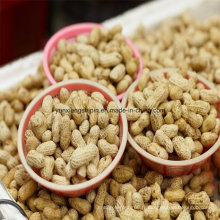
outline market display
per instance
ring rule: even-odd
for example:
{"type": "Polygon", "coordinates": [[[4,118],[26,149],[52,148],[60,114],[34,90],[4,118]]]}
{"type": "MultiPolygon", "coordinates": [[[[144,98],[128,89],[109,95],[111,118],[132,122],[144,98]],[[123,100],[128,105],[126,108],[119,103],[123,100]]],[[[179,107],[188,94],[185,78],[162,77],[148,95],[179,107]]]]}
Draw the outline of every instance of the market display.
{"type": "MultiPolygon", "coordinates": [[[[146,167],[132,147],[128,144],[122,160],[109,177],[96,189],[81,197],[63,197],[42,187],[31,178],[19,160],[17,149],[18,127],[23,114],[29,103],[42,91],[50,85],[44,74],[42,66],[39,66],[38,71],[34,76],[29,75],[11,89],[0,92],[0,178],[14,199],[22,208],[30,220],[103,220],[151,220],[155,219],[167,220],[171,219],[184,220],[218,220],[220,216],[220,200],[212,198],[218,189],[213,183],[220,177],[220,149],[209,159],[204,166],[185,176],[170,178],[164,176],[146,167]]],[[[127,114],[127,118],[130,124],[130,130],[135,140],[142,148],[155,155],[165,159],[174,160],[185,160],[199,156],[205,147],[211,147],[218,137],[220,124],[217,111],[214,105],[218,101],[219,95],[216,91],[205,89],[203,83],[196,84],[197,78],[195,72],[200,74],[215,84],[216,88],[220,89],[220,56],[219,52],[220,16],[213,17],[202,23],[185,14],[179,17],[165,22],[155,30],[146,34],[143,28],[139,28],[132,38],[142,55],[145,68],[138,84],[138,90],[128,97],[128,108],[144,108],[145,98],[149,109],[158,108],[165,109],[164,113],[159,111],[158,115],[146,111],[131,115],[127,114]],[[151,75],[150,71],[165,67],[180,68],[167,74],[167,79],[158,71],[151,75]],[[145,129],[151,124],[150,129],[145,129]],[[154,149],[159,149],[156,154],[154,149]],[[152,81],[148,83],[150,76],[152,81]],[[189,78],[185,79],[187,73],[189,78]]],[[[97,155],[101,155],[101,160],[108,157],[110,162],[117,153],[119,143],[118,134],[118,117],[106,113],[94,115],[94,122],[88,115],[74,114],[69,117],[67,113],[53,113],[55,105],[65,105],[70,108],[68,100],[73,104],[96,103],[101,109],[106,101],[101,94],[96,93],[89,95],[83,91],[72,92],[62,89],[59,97],[45,97],[42,107],[31,117],[29,129],[25,132],[26,140],[26,146],[30,150],[27,156],[27,161],[30,165],[40,169],[41,176],[58,184],[69,184],[70,177],[73,184],[79,184],[84,181],[86,176],[91,179],[94,175],[93,171],[89,173],[84,161],[78,161],[77,153],[84,149],[85,145],[95,151],[87,159],[92,171],[94,167],[92,161],[97,155]],[[68,168],[72,168],[68,180],[65,175],[68,168]],[[107,132],[108,128],[114,128],[114,134],[107,132]],[[62,161],[61,170],[57,164],[62,161]],[[62,131],[56,128],[63,127],[62,131]]],[[[138,66],[133,57],[131,61],[136,70],[129,73],[125,56],[118,51],[109,51],[120,56],[120,62],[111,66],[112,70],[107,66],[95,68],[94,63],[92,68],[101,78],[96,79],[100,83],[108,87],[116,94],[122,92],[118,88],[123,81],[125,77],[131,79],[124,88],[125,89],[131,84],[138,66]],[[123,73],[118,83],[114,81],[111,73],[118,74],[122,68],[123,73]],[[103,77],[110,76],[102,79],[104,73],[109,72],[103,77]]],[[[73,66],[68,64],[68,59],[79,58],[78,54],[62,56],[69,44],[62,40],[59,44],[56,67],[51,65],[55,78],[59,81],[71,78],[79,78],[86,62],[92,63],[93,59],[86,57],[82,58],[83,65],[74,64],[80,71],[76,74],[73,70],[73,66]],[[67,65],[70,71],[66,71],[67,65]]],[[[108,43],[105,47],[122,51],[116,42],[123,39],[120,33],[115,35],[113,42],[108,43]]],[[[95,28],[89,38],[92,45],[98,45],[98,41],[91,40],[99,31],[95,28]]],[[[81,35],[78,39],[80,45],[89,39],[81,35]]],[[[102,172],[99,168],[94,174],[102,172]]],[[[110,102],[107,106],[116,104],[110,102]]]]}

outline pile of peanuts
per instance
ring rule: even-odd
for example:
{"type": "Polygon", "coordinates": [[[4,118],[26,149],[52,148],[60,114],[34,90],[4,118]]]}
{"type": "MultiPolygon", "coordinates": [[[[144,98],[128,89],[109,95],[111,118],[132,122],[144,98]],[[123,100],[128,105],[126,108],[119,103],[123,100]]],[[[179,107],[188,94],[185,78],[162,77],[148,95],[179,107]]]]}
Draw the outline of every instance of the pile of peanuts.
{"type": "Polygon", "coordinates": [[[159,24],[156,29],[150,31],[146,31],[144,26],[140,25],[131,38],[134,44],[135,44],[142,56],[143,61],[143,65],[151,70],[170,67],[173,68],[179,68],[184,71],[191,70],[196,72],[215,84],[217,89],[220,90],[220,53],[219,49],[220,41],[219,34],[220,36],[220,15],[215,15],[211,16],[204,21],[198,20],[185,12],[175,18],[166,19],[159,24]]]}
{"type": "MultiPolygon", "coordinates": [[[[121,164],[116,167],[112,174],[112,177],[106,180],[97,190],[93,190],[83,197],[67,198],[59,196],[43,188],[38,186],[31,180],[27,180],[27,174],[21,165],[15,173],[15,180],[20,181],[19,184],[23,183],[18,192],[18,202],[30,217],[31,220],[41,219],[58,220],[78,220],[76,219],[89,220],[103,219],[112,220],[121,220],[131,219],[135,220],[154,219],[168,219],[189,220],[193,219],[197,220],[201,220],[205,219],[212,220],[218,219],[220,210],[220,199],[212,202],[210,198],[215,194],[215,187],[213,184],[213,178],[217,171],[213,167],[211,160],[203,167],[197,170],[192,174],[180,177],[172,178],[166,178],[142,165],[140,159],[132,149],[128,147],[121,164]]],[[[12,193],[11,189],[8,190],[12,193]]],[[[13,195],[16,196],[15,192],[13,195]]]]}
{"type": "Polygon", "coordinates": [[[81,90],[69,92],[66,88],[61,88],[58,96],[54,97],[48,95],[44,98],[41,106],[30,119],[28,127],[25,134],[26,138],[26,148],[29,151],[26,158],[29,165],[35,168],[39,169],[41,177],[56,184],[66,185],[84,182],[95,177],[106,169],[117,154],[120,141],[118,136],[119,132],[119,117],[117,104],[113,101],[107,102],[104,96],[99,92],[93,92],[89,95],[86,91],[81,90]]]}
{"type": "Polygon", "coordinates": [[[122,28],[119,24],[110,29],[94,27],[89,35],[78,35],[75,42],[68,42],[64,39],[60,40],[57,45],[57,49],[50,63],[50,69],[56,81],[60,81],[72,79],[82,78],[95,81],[105,86],[115,94],[120,94],[126,90],[135,78],[139,67],[139,60],[133,57],[132,49],[128,46],[122,33],[122,28]]]}
{"type": "MultiPolygon", "coordinates": [[[[169,219],[186,220],[218,220],[220,216],[220,200],[212,200],[216,190],[214,183],[214,178],[220,179],[220,150],[218,150],[210,160],[201,168],[195,170],[192,174],[180,177],[172,178],[167,178],[151,170],[142,164],[141,160],[133,149],[128,145],[126,151],[120,164],[116,167],[111,176],[95,190],[82,197],[69,198],[63,197],[51,192],[34,182],[30,177],[19,160],[17,149],[17,134],[20,121],[26,107],[42,90],[49,86],[49,81],[45,78],[41,65],[36,76],[28,76],[10,90],[0,91],[0,178],[3,182],[14,199],[22,208],[30,220],[105,220],[147,220],[160,219],[165,220],[169,219]]],[[[181,51],[182,39],[187,34],[193,34],[189,31],[196,32],[197,39],[193,43],[200,42],[200,33],[209,35],[210,30],[186,15],[171,21],[164,26],[146,36],[143,32],[136,32],[136,43],[143,46],[141,50],[144,55],[145,64],[150,70],[166,66],[177,67],[182,63],[191,70],[191,65],[188,61],[193,57],[198,57],[198,53],[204,53],[203,44],[191,47],[192,41],[190,45],[190,53],[184,60],[180,60],[182,56],[180,52],[179,58],[179,64],[171,65],[174,62],[172,58],[177,59],[177,54],[171,58],[169,55],[173,49],[181,51]],[[175,48],[172,44],[177,40],[176,35],[181,38],[179,45],[176,41],[175,48]],[[158,52],[166,54],[158,59],[158,52]],[[167,58],[167,65],[160,63],[167,58]],[[162,50],[167,47],[167,52],[162,50]],[[155,47],[154,52],[151,49],[155,47]],[[156,44],[158,40],[160,44],[156,44]]],[[[216,17],[206,21],[212,30],[212,41],[208,40],[205,46],[213,57],[210,58],[210,62],[207,67],[214,71],[205,72],[200,71],[201,74],[208,77],[212,81],[210,76],[214,77],[216,83],[217,79],[216,70],[219,64],[218,59],[217,41],[219,38],[214,38],[217,28],[217,22],[220,19],[216,17]]],[[[37,135],[29,129],[30,131],[26,133],[26,138],[37,135]]],[[[46,141],[50,135],[50,131],[45,133],[46,141]]],[[[62,154],[63,148],[57,151],[62,154]]],[[[58,102],[57,97],[54,102],[58,102]]],[[[51,131],[51,141],[52,139],[52,129],[51,131]]],[[[43,142],[43,138],[38,140],[43,142]]],[[[66,116],[61,114],[62,118],[66,116]]],[[[210,107],[210,111],[214,108],[210,107]]],[[[43,111],[42,107],[39,111],[43,111]]],[[[212,111],[215,116],[214,110],[212,111]]]]}
{"type": "MultiPolygon", "coordinates": [[[[30,220],[76,220],[80,219],[87,220],[101,220],[105,219],[109,220],[146,219],[171,219],[186,220],[190,219],[201,220],[205,219],[212,220],[218,219],[220,212],[220,200],[216,200],[211,203],[216,188],[213,183],[214,177],[220,176],[218,168],[220,168],[220,150],[214,155],[213,160],[215,164],[210,160],[201,168],[186,176],[174,178],[166,178],[159,174],[150,170],[142,164],[141,160],[133,149],[128,146],[120,165],[117,166],[110,177],[97,189],[92,191],[85,196],[73,198],[66,198],[49,191],[33,181],[24,168],[20,163],[17,151],[17,132],[21,116],[29,102],[40,92],[49,85],[42,72],[42,68],[40,67],[36,76],[28,76],[11,90],[3,91],[0,92],[1,119],[0,154],[0,178],[3,182],[12,196],[23,209],[30,220]]],[[[41,112],[44,109],[42,105],[41,112]]],[[[29,131],[29,134],[34,133],[29,131]]]]}
{"type": "MultiPolygon", "coordinates": [[[[111,177],[105,180],[98,189],[90,191],[86,196],[71,198],[62,197],[44,188],[33,181],[19,161],[16,143],[17,135],[17,131],[20,120],[16,115],[21,115],[28,104],[42,89],[48,86],[48,82],[44,77],[40,67],[39,72],[36,76],[28,76],[11,90],[4,91],[0,93],[1,118],[0,155],[0,178],[6,186],[9,192],[17,202],[23,209],[30,220],[101,220],[105,219],[110,220],[125,220],[130,219],[135,220],[162,219],[166,220],[171,219],[186,220],[190,219],[201,220],[205,219],[212,220],[218,219],[220,212],[220,200],[211,200],[215,192],[215,187],[212,180],[220,174],[216,167],[219,165],[219,150],[214,156],[214,162],[218,163],[215,167],[213,163],[210,159],[206,165],[189,175],[173,178],[166,178],[143,165],[141,160],[133,149],[128,146],[120,165],[115,168],[111,177]],[[10,121],[8,115],[5,110],[10,113],[10,121]],[[17,162],[8,162],[13,160],[17,162]]],[[[44,104],[40,110],[44,111],[44,104]]]]}
{"type": "Polygon", "coordinates": [[[203,152],[203,148],[212,146],[216,141],[218,137],[220,129],[220,120],[217,116],[217,112],[215,104],[219,101],[218,92],[216,89],[206,89],[202,83],[197,83],[197,73],[188,71],[188,79],[185,78],[186,72],[175,70],[167,70],[167,77],[165,77],[164,71],[160,70],[150,72],[149,69],[145,68],[138,82],[138,86],[137,90],[131,91],[128,95],[127,111],[126,112],[128,121],[130,122],[129,128],[132,135],[137,144],[143,149],[155,156],[163,159],[176,160],[185,160],[197,157],[203,152]]]}

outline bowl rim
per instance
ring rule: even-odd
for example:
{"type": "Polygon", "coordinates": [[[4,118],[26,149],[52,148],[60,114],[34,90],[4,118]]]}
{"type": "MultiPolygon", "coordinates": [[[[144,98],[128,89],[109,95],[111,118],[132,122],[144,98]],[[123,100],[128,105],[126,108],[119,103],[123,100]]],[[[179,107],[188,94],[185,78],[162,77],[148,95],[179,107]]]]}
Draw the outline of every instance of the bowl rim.
{"type": "MultiPolygon", "coordinates": [[[[166,160],[152,155],[143,149],[136,143],[128,130],[128,141],[130,144],[140,155],[146,159],[150,160],[150,161],[161,165],[181,167],[193,165],[199,163],[204,160],[209,158],[220,146],[220,137],[218,134],[218,138],[213,146],[210,147],[206,152],[195,158],[194,158],[187,160],[176,161],[172,160],[166,160]]],[[[123,98],[122,102],[122,108],[125,108],[127,103],[128,95],[130,92],[134,90],[138,83],[138,80],[135,80],[130,86],[127,91],[123,98]]],[[[208,81],[203,77],[197,74],[199,80],[209,87],[211,89],[215,89],[215,87],[208,81]]],[[[157,70],[163,70],[165,71],[171,68],[162,68],[157,70]]],[[[174,70],[177,68],[172,68],[174,70]]]]}
{"type": "MultiPolygon", "coordinates": [[[[54,78],[54,77],[51,72],[49,66],[49,60],[50,54],[53,48],[54,48],[54,44],[57,44],[58,40],[62,38],[65,33],[71,32],[78,29],[85,28],[91,28],[95,27],[104,28],[103,24],[88,22],[84,22],[86,23],[78,23],[71,25],[65,27],[59,30],[54,34],[53,34],[47,42],[43,50],[43,66],[45,74],[48,79],[52,85],[58,83],[54,78]]],[[[139,61],[139,70],[138,68],[136,79],[138,79],[140,77],[143,70],[143,63],[141,55],[139,51],[132,41],[125,37],[126,41],[126,42],[128,45],[132,50],[134,57],[137,57],[139,61]]],[[[123,92],[117,95],[117,98],[121,101],[126,91],[123,92]]]]}
{"type": "Polygon", "coordinates": [[[99,183],[107,177],[117,165],[123,155],[127,143],[127,139],[128,129],[126,115],[122,112],[120,112],[121,116],[122,132],[123,135],[121,139],[121,143],[118,152],[116,156],[112,161],[110,165],[101,173],[92,179],[82,183],[73,185],[62,185],[56,184],[46,180],[41,177],[28,165],[24,154],[22,140],[22,134],[24,129],[24,125],[27,117],[31,110],[40,99],[47,94],[52,91],[58,88],[61,88],[67,85],[72,84],[72,85],[77,84],[83,84],[93,86],[98,88],[108,94],[113,101],[115,101],[118,107],[121,108],[121,104],[114,94],[110,92],[107,88],[95,82],[83,79],[78,79],[76,80],[70,80],[57,83],[49,87],[43,91],[36,97],[32,101],[28,106],[25,111],[20,123],[18,133],[18,140],[17,142],[18,146],[18,150],[19,156],[24,167],[31,177],[32,178],[41,185],[53,191],[58,191],[66,193],[84,189],[88,189],[88,187],[92,186],[99,183]]]}

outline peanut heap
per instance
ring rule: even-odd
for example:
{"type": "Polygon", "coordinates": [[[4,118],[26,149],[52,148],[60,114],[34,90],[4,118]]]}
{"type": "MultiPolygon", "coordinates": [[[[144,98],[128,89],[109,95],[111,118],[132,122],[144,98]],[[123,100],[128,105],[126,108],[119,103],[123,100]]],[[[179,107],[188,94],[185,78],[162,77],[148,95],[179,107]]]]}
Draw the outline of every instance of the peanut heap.
{"type": "Polygon", "coordinates": [[[215,105],[219,99],[217,90],[213,89],[205,89],[203,84],[197,82],[197,75],[193,72],[188,72],[189,79],[184,78],[181,71],[175,70],[168,70],[166,78],[162,70],[150,71],[145,68],[138,82],[138,90],[132,91],[128,96],[127,113],[127,118],[130,123],[129,129],[137,144],[142,148],[151,154],[162,159],[177,160],[185,160],[197,157],[202,154],[203,148],[212,146],[216,141],[218,137],[220,128],[220,120],[217,116],[217,112],[215,105]]]}
{"type": "Polygon", "coordinates": [[[57,49],[50,63],[50,69],[56,81],[61,81],[65,80],[82,78],[95,81],[105,86],[115,94],[120,94],[126,90],[135,78],[138,71],[139,65],[138,59],[133,57],[132,49],[128,46],[122,33],[122,28],[120,25],[116,25],[110,30],[105,28],[99,29],[98,27],[94,27],[89,35],[81,35],[77,36],[76,41],[72,43],[68,42],[64,39],[60,40],[57,45],[57,49]]]}
{"type": "Polygon", "coordinates": [[[58,97],[52,97],[48,95],[44,98],[41,106],[30,119],[28,127],[26,131],[26,145],[28,152],[26,159],[28,164],[33,167],[40,169],[40,174],[42,178],[57,184],[66,185],[84,182],[95,177],[105,170],[117,154],[120,143],[118,120],[119,122],[118,106],[114,101],[108,102],[100,92],[93,92],[89,95],[86,91],[81,90],[69,92],[66,88],[61,88],[58,97]]]}
{"type": "MultiPolygon", "coordinates": [[[[2,147],[0,159],[1,179],[7,187],[10,193],[17,202],[24,210],[30,220],[76,220],[80,219],[85,220],[95,220],[99,219],[116,220],[125,220],[130,219],[134,220],[163,219],[176,219],[180,220],[184,219],[200,219],[217,220],[220,213],[220,201],[218,200],[211,202],[210,196],[212,198],[215,192],[215,187],[213,183],[214,176],[217,176],[218,171],[210,159],[206,165],[189,175],[173,178],[165,178],[160,174],[150,170],[142,164],[141,160],[133,149],[128,146],[120,165],[115,168],[110,178],[105,180],[98,189],[90,191],[86,196],[71,198],[62,197],[40,186],[32,180],[21,164],[15,165],[11,167],[4,161],[6,152],[13,157],[17,152],[15,147],[14,154],[2,141],[2,147]]],[[[214,156],[217,160],[218,153],[214,156]]],[[[12,141],[10,137],[7,142],[12,141]]]]}
{"type": "Polygon", "coordinates": [[[220,34],[220,15],[214,15],[203,21],[203,22],[193,17],[187,13],[182,13],[180,16],[162,21],[157,28],[147,32],[142,24],[137,30],[136,30],[131,38],[133,43],[134,43],[141,54],[143,61],[143,65],[151,70],[169,67],[179,68],[184,71],[189,70],[195,71],[200,74],[211,82],[215,84],[217,89],[220,90],[220,54],[219,50],[220,40],[219,36],[220,34]]]}
{"type": "MultiPolygon", "coordinates": [[[[213,196],[216,190],[213,180],[215,178],[220,178],[220,149],[215,153],[212,159],[207,162],[203,167],[186,176],[173,178],[166,178],[142,165],[141,160],[133,149],[128,146],[120,165],[116,167],[110,178],[106,179],[104,183],[97,189],[92,191],[85,196],[73,198],[65,198],[47,190],[33,181],[20,163],[17,150],[17,132],[21,117],[26,107],[33,98],[40,92],[49,85],[42,71],[41,66],[35,76],[28,76],[11,90],[0,91],[0,177],[15,200],[24,210],[30,220],[76,220],[80,219],[85,220],[143,220],[159,219],[198,220],[217,220],[220,216],[220,200],[213,201],[213,196]]],[[[158,34],[158,29],[151,33],[148,38],[156,42],[160,37],[165,35],[158,34]]],[[[174,22],[171,26],[173,31],[180,31],[178,27],[179,21],[174,20],[174,22]]],[[[44,136],[44,141],[50,136],[50,132],[46,132],[44,136]]],[[[151,138],[153,133],[148,131],[147,137],[151,138]]],[[[148,64],[156,62],[153,60],[149,60],[148,64]]],[[[189,20],[187,25],[192,25],[189,20]]],[[[196,146],[201,148],[201,143],[196,146]]],[[[146,53],[149,50],[145,47],[146,53]]]]}
{"type": "MultiPolygon", "coordinates": [[[[32,99],[44,88],[48,86],[48,82],[39,68],[39,73],[35,76],[28,76],[11,90],[3,91],[0,93],[2,110],[5,105],[11,111],[10,116],[1,110],[1,134],[0,151],[0,178],[6,186],[9,192],[20,206],[23,208],[30,220],[76,220],[81,219],[85,220],[108,219],[118,220],[137,219],[200,219],[217,220],[220,213],[220,200],[211,201],[216,189],[213,183],[213,178],[219,176],[219,151],[214,155],[213,160],[215,164],[210,160],[201,168],[186,176],[174,178],[165,178],[160,174],[150,170],[142,164],[141,160],[133,149],[128,146],[120,165],[117,166],[113,172],[111,177],[104,182],[99,188],[82,197],[70,198],[63,197],[51,192],[34,182],[20,163],[17,151],[17,131],[20,120],[17,114],[22,115],[25,108],[32,99]],[[27,91],[26,96],[20,95],[20,91],[27,91]]],[[[36,141],[37,139],[33,136],[33,132],[29,130],[25,135],[31,137],[36,141]]],[[[47,132],[41,137],[46,141],[52,132],[47,132]]],[[[42,106],[41,110],[46,109],[42,106]]]]}

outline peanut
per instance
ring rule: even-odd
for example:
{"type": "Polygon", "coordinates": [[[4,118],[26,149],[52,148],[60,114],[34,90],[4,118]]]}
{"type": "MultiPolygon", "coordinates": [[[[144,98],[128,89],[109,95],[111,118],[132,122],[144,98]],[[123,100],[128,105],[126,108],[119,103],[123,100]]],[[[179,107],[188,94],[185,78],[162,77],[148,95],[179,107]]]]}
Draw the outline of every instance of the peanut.
{"type": "Polygon", "coordinates": [[[218,219],[219,213],[218,214],[219,211],[217,206],[212,202],[211,201],[208,207],[206,215],[208,219],[218,219]]]}
{"type": "Polygon", "coordinates": [[[176,136],[178,131],[178,126],[176,125],[167,125],[165,124],[161,126],[160,129],[161,130],[170,138],[172,138],[176,136]]]}
{"type": "Polygon", "coordinates": [[[175,217],[174,218],[178,217],[182,210],[182,208],[178,202],[175,202],[171,203],[170,201],[169,205],[170,213],[171,217],[175,217]]]}
{"type": "Polygon", "coordinates": [[[117,198],[119,196],[120,186],[118,182],[114,180],[111,180],[110,183],[109,190],[111,195],[115,198],[117,198]]]}
{"type": "Polygon", "coordinates": [[[42,177],[47,180],[51,180],[53,175],[54,164],[55,162],[54,163],[54,158],[52,157],[47,157],[49,156],[45,157],[45,163],[43,168],[42,168],[40,172],[41,176],[42,177]]]}
{"type": "Polygon", "coordinates": [[[126,91],[126,90],[132,82],[132,78],[128,75],[125,75],[119,83],[117,84],[116,89],[117,94],[119,94],[125,91],[126,91]]]}
{"type": "Polygon", "coordinates": [[[144,202],[148,202],[150,200],[151,196],[151,188],[146,186],[146,187],[143,188],[139,190],[139,194],[140,193],[142,197],[144,202]]]}
{"type": "Polygon", "coordinates": [[[100,112],[98,115],[98,124],[100,128],[104,128],[107,127],[107,126],[109,122],[109,117],[107,112],[100,112]]]}
{"type": "Polygon", "coordinates": [[[8,172],[8,170],[6,166],[2,164],[0,164],[0,171],[1,169],[0,176],[0,180],[1,180],[5,177],[8,172]]]}
{"type": "Polygon", "coordinates": [[[142,109],[140,110],[144,110],[146,105],[146,101],[142,92],[138,91],[137,91],[133,93],[133,102],[135,106],[136,107],[142,109]]]}
{"type": "Polygon", "coordinates": [[[144,206],[143,198],[142,197],[140,193],[134,192],[132,195],[132,200],[133,208],[137,210],[143,210],[144,206]]]}
{"type": "Polygon", "coordinates": [[[117,155],[118,149],[117,145],[113,144],[109,144],[106,140],[102,139],[101,138],[98,142],[98,145],[99,151],[102,157],[109,155],[113,158],[117,155]]]}
{"type": "Polygon", "coordinates": [[[205,193],[207,192],[202,191],[198,193],[193,193],[191,192],[187,194],[185,198],[186,200],[189,204],[190,205],[196,210],[205,209],[207,209],[210,203],[210,200],[207,194],[205,193]]]}
{"type": "Polygon", "coordinates": [[[142,132],[144,128],[148,126],[150,122],[149,114],[145,112],[146,113],[142,113],[140,117],[136,122],[132,123],[131,127],[130,130],[131,128],[131,132],[133,135],[137,135],[142,132]]]}
{"type": "Polygon", "coordinates": [[[74,146],[77,148],[80,147],[85,147],[86,145],[84,139],[83,139],[81,134],[79,130],[75,129],[76,130],[73,130],[71,138],[71,142],[73,145],[74,146]]]}
{"type": "Polygon", "coordinates": [[[30,180],[21,187],[18,192],[18,200],[22,202],[23,202],[33,195],[37,189],[38,185],[37,183],[32,180],[30,180]]]}
{"type": "Polygon", "coordinates": [[[147,86],[147,83],[150,77],[149,70],[150,69],[145,68],[142,73],[140,78],[139,79],[138,83],[138,87],[140,91],[143,91],[146,86],[147,86]]]}
{"type": "Polygon", "coordinates": [[[7,140],[11,137],[10,131],[8,127],[4,121],[1,121],[0,124],[1,133],[0,136],[0,141],[3,142],[7,140]]]}
{"type": "Polygon", "coordinates": [[[209,90],[204,89],[200,90],[200,95],[202,100],[211,103],[209,104],[214,104],[218,102],[219,100],[218,94],[217,90],[209,90]]]}
{"type": "Polygon", "coordinates": [[[171,188],[167,188],[167,189],[164,194],[165,198],[170,202],[179,202],[183,201],[183,200],[185,196],[185,192],[184,190],[180,188],[174,189],[172,189],[172,186],[171,188]]]}
{"type": "Polygon", "coordinates": [[[161,202],[161,205],[159,209],[159,218],[163,220],[164,218],[164,220],[166,219],[170,219],[170,214],[169,205],[169,201],[165,199],[164,198],[161,202]]]}
{"type": "Polygon", "coordinates": [[[30,217],[29,219],[32,220],[41,220],[41,216],[40,212],[34,212],[30,217]]]}
{"type": "MultiPolygon", "coordinates": [[[[43,133],[42,138],[42,142],[46,142],[51,140],[52,138],[52,132],[49,130],[47,130],[43,133]]],[[[37,146],[41,143],[36,143],[37,146]]],[[[27,144],[28,138],[26,141],[26,146],[27,144]]],[[[36,148],[37,147],[34,148],[35,150],[36,148]]]]}
{"type": "Polygon", "coordinates": [[[47,96],[43,99],[42,106],[42,112],[46,115],[44,116],[48,116],[51,112],[52,114],[53,106],[53,98],[49,95],[47,96]]]}
{"type": "Polygon", "coordinates": [[[87,141],[87,145],[88,144],[92,143],[96,145],[99,137],[100,131],[100,130],[99,126],[95,125],[91,127],[90,130],[89,136],[87,141]]]}
{"type": "Polygon", "coordinates": [[[172,153],[173,151],[173,146],[172,142],[168,136],[161,130],[157,130],[154,137],[158,144],[160,144],[165,147],[165,148],[168,153],[172,153]]]}
{"type": "Polygon", "coordinates": [[[68,148],[61,153],[61,157],[66,161],[64,162],[68,162],[69,161],[71,156],[74,151],[74,148],[70,146],[68,148]]]}
{"type": "Polygon", "coordinates": [[[115,217],[116,217],[115,209],[111,206],[106,206],[104,211],[105,217],[107,220],[110,220],[114,218],[115,217]]]}
{"type": "Polygon", "coordinates": [[[208,147],[212,146],[215,142],[218,136],[217,134],[210,132],[204,132],[201,137],[201,143],[204,147],[208,147]]]}
{"type": "Polygon", "coordinates": [[[69,182],[66,177],[57,175],[53,175],[51,181],[54,183],[61,185],[69,185],[69,182]]]}
{"type": "Polygon", "coordinates": [[[100,60],[100,64],[105,68],[111,67],[121,63],[122,57],[118,52],[113,52],[108,54],[102,53],[101,52],[100,60]]]}
{"type": "Polygon", "coordinates": [[[120,183],[124,183],[127,182],[133,177],[134,173],[133,169],[127,166],[119,165],[121,166],[118,166],[114,169],[112,174],[115,180],[120,183]]]}
{"type": "Polygon", "coordinates": [[[45,164],[45,158],[43,154],[38,152],[39,151],[33,150],[32,150],[28,152],[26,159],[28,164],[31,166],[38,168],[43,168],[45,164]]]}
{"type": "Polygon", "coordinates": [[[169,77],[169,81],[178,87],[179,87],[184,91],[188,91],[189,89],[189,85],[188,80],[184,79],[181,75],[177,74],[172,74],[170,78],[169,77]]]}
{"type": "Polygon", "coordinates": [[[98,169],[97,167],[98,171],[98,174],[102,172],[104,171],[102,170],[104,170],[109,166],[112,161],[112,158],[109,154],[108,156],[101,158],[98,163],[98,169]]]}
{"type": "Polygon", "coordinates": [[[147,99],[146,104],[146,108],[149,109],[157,108],[159,105],[161,103],[167,99],[168,95],[168,88],[164,85],[162,83],[162,85],[158,87],[155,89],[153,94],[147,99]]]}
{"type": "Polygon", "coordinates": [[[191,102],[188,104],[187,105],[188,110],[194,112],[203,116],[207,115],[208,111],[209,113],[210,108],[210,104],[207,102],[200,100],[195,101],[191,102]]]}
{"type": "Polygon", "coordinates": [[[69,146],[71,139],[71,133],[70,120],[68,116],[63,116],[61,120],[60,131],[60,145],[63,150],[66,150],[69,146]]]}
{"type": "Polygon", "coordinates": [[[61,213],[60,209],[54,209],[50,207],[45,207],[43,211],[43,215],[46,219],[50,220],[55,219],[53,220],[57,220],[61,219],[61,213]]]}
{"type": "Polygon", "coordinates": [[[166,150],[162,147],[156,143],[152,143],[147,146],[147,151],[151,154],[157,157],[159,157],[163,159],[168,159],[168,154],[166,150]]]}
{"type": "Polygon", "coordinates": [[[216,124],[216,117],[213,115],[211,114],[207,116],[203,122],[202,126],[202,130],[203,132],[207,132],[215,128],[216,124]]]}
{"type": "Polygon", "coordinates": [[[180,136],[176,136],[173,140],[172,142],[173,142],[174,149],[179,157],[184,160],[192,158],[191,157],[191,151],[190,147],[185,144],[184,142],[184,138],[180,136]]]}
{"type": "Polygon", "coordinates": [[[142,135],[138,135],[134,137],[134,139],[136,142],[142,149],[147,150],[148,145],[152,142],[151,141],[149,138],[142,135]]]}
{"type": "Polygon", "coordinates": [[[203,186],[203,191],[205,191],[208,195],[210,197],[214,196],[215,191],[215,187],[214,184],[210,183],[208,183],[203,186]]]}
{"type": "Polygon", "coordinates": [[[120,80],[124,77],[125,73],[125,66],[123,64],[119,64],[113,68],[110,73],[110,78],[112,81],[118,83],[116,82],[122,81],[120,80]]]}
{"type": "Polygon", "coordinates": [[[115,102],[111,101],[110,103],[109,101],[107,108],[109,116],[109,119],[112,124],[117,125],[117,124],[119,120],[119,115],[117,111],[118,109],[117,104],[115,102]]]}
{"type": "Polygon", "coordinates": [[[42,113],[38,111],[31,117],[30,122],[30,123],[34,133],[38,139],[41,139],[43,134],[46,130],[46,119],[42,113]]]}
{"type": "Polygon", "coordinates": [[[49,156],[54,154],[56,149],[56,144],[52,141],[47,141],[49,142],[45,142],[39,145],[36,149],[37,152],[43,154],[45,156],[49,156]]]}
{"type": "Polygon", "coordinates": [[[71,207],[75,209],[80,213],[84,215],[86,215],[91,209],[91,204],[86,200],[79,198],[69,198],[69,203],[71,207]]]}
{"type": "Polygon", "coordinates": [[[150,186],[151,188],[151,195],[153,199],[159,199],[161,195],[161,189],[158,183],[156,182],[150,186]]]}
{"type": "Polygon", "coordinates": [[[30,176],[29,175],[23,166],[21,166],[15,171],[14,178],[14,179],[19,186],[21,186],[26,183],[26,182],[30,180],[30,176]]]}
{"type": "Polygon", "coordinates": [[[192,219],[191,218],[189,211],[185,210],[182,210],[182,211],[179,215],[177,219],[178,220],[184,219],[188,220],[192,219]]]}
{"type": "Polygon", "coordinates": [[[98,152],[98,148],[93,144],[89,144],[85,147],[81,148],[77,148],[73,153],[70,159],[70,163],[73,169],[74,168],[78,168],[92,160],[96,155],[98,152]]]}
{"type": "Polygon", "coordinates": [[[201,211],[196,211],[194,214],[194,219],[197,220],[205,220],[206,219],[205,214],[201,211]]]}
{"type": "Polygon", "coordinates": [[[202,172],[198,175],[193,177],[191,180],[189,186],[190,184],[190,188],[195,189],[200,186],[207,184],[208,182],[212,182],[213,178],[213,176],[212,172],[208,171],[204,171],[202,172]]]}
{"type": "Polygon", "coordinates": [[[172,114],[175,120],[177,120],[181,118],[181,102],[179,100],[175,100],[173,104],[172,105],[172,111],[171,109],[172,113],[172,114]]]}
{"type": "Polygon", "coordinates": [[[13,168],[6,174],[2,180],[2,181],[5,185],[6,187],[10,187],[9,186],[11,182],[14,178],[15,173],[17,169],[15,166],[14,168],[13,168]]]}
{"type": "Polygon", "coordinates": [[[69,208],[68,215],[72,218],[70,219],[77,220],[78,218],[78,213],[75,209],[71,208],[70,210],[69,208]]]}
{"type": "Polygon", "coordinates": [[[102,183],[99,187],[97,193],[97,195],[94,201],[94,206],[93,215],[95,219],[104,219],[104,215],[103,206],[104,205],[105,197],[107,193],[107,188],[106,183],[102,183]]]}
{"type": "Polygon", "coordinates": [[[183,90],[179,87],[173,84],[170,84],[169,87],[169,96],[171,99],[172,100],[181,100],[183,96],[183,90]]]}

